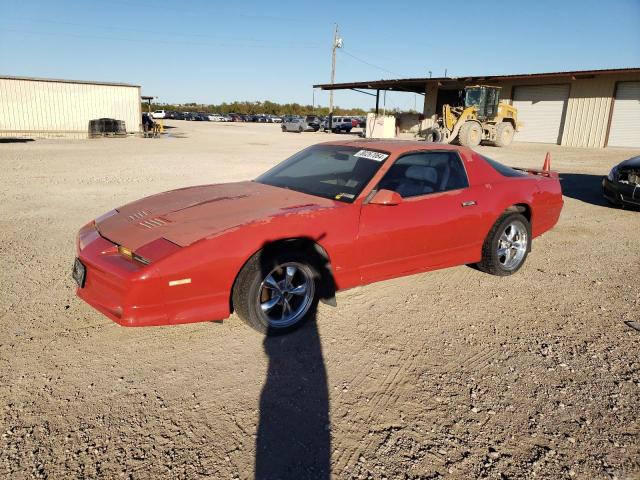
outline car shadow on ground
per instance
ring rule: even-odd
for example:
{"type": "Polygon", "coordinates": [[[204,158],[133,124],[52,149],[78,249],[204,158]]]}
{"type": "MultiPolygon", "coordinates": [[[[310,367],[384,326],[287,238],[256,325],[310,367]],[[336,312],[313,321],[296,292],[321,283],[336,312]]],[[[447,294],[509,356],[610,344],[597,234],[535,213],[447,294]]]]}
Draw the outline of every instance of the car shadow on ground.
{"type": "Polygon", "coordinates": [[[591,204],[599,206],[610,206],[613,208],[602,195],[602,175],[581,174],[573,173],[560,173],[560,179],[563,195],[572,198],[591,204]]]}
{"type": "MultiPolygon", "coordinates": [[[[261,393],[259,405],[260,410],[255,449],[255,478],[260,480],[267,479],[311,479],[328,480],[330,476],[331,436],[329,409],[329,396],[326,371],[317,324],[317,302],[315,302],[305,323],[295,330],[283,333],[270,330],[264,338],[263,346],[268,359],[267,376],[261,393]]],[[[321,266],[318,296],[325,301],[334,297],[336,287],[323,269],[328,269],[329,265],[321,266]]],[[[273,265],[269,263],[270,253],[267,245],[262,251],[260,265],[264,279],[272,270],[273,265]]]]}
{"type": "Polygon", "coordinates": [[[622,208],[634,211],[640,211],[640,208],[630,205],[619,206],[611,204],[604,197],[602,193],[602,182],[603,176],[599,175],[568,173],[562,173],[560,177],[563,195],[572,198],[594,205],[608,207],[614,209],[618,209],[622,208]]]}

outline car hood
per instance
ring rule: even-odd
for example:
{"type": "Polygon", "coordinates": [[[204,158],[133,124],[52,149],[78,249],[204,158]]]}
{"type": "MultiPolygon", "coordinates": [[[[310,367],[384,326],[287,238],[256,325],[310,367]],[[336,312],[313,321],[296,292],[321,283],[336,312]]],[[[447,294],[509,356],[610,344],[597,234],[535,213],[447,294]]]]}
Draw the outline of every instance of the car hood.
{"type": "Polygon", "coordinates": [[[96,221],[96,227],[102,236],[119,245],[135,250],[162,237],[180,246],[187,246],[203,238],[217,235],[223,232],[256,222],[270,222],[277,216],[294,214],[335,207],[338,202],[294,191],[253,182],[243,182],[191,187],[170,191],[144,198],[126,205],[117,209],[117,213],[104,219],[96,221]]]}
{"type": "Polygon", "coordinates": [[[617,165],[620,168],[640,168],[640,156],[636,156],[626,160],[617,165]]]}

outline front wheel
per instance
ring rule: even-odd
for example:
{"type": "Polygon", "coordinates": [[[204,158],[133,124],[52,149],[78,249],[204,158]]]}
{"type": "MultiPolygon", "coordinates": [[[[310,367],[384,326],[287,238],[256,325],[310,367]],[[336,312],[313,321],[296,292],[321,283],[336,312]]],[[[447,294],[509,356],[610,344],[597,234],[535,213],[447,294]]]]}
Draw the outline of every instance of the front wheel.
{"type": "Polygon", "coordinates": [[[458,141],[462,146],[469,147],[473,148],[479,145],[482,139],[482,127],[477,122],[473,121],[466,121],[461,127],[458,134],[458,141]]]}
{"type": "Polygon", "coordinates": [[[443,142],[442,141],[442,134],[441,132],[438,128],[432,127],[424,131],[424,137],[426,142],[439,143],[443,142]]]}
{"type": "Polygon", "coordinates": [[[521,213],[507,212],[498,219],[485,239],[482,249],[482,259],[477,265],[480,270],[498,276],[508,276],[519,270],[524,263],[531,248],[532,237],[530,223],[521,213]]]}
{"type": "Polygon", "coordinates": [[[298,252],[266,253],[262,251],[255,254],[245,265],[241,271],[233,288],[232,299],[234,308],[239,317],[252,328],[262,333],[275,333],[290,330],[300,325],[315,312],[318,299],[317,294],[319,278],[318,270],[309,261],[308,256],[298,252]]]}
{"type": "Polygon", "coordinates": [[[281,127],[282,132],[286,132],[286,128],[283,124],[281,127]]]}

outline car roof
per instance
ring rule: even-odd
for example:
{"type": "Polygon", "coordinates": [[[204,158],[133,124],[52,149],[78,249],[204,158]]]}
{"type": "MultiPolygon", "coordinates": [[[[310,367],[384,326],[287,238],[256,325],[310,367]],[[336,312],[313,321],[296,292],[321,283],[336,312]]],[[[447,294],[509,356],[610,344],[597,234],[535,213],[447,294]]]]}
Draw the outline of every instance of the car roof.
{"type": "Polygon", "coordinates": [[[418,150],[448,150],[457,151],[466,150],[466,148],[453,145],[420,141],[405,140],[385,139],[357,139],[359,140],[325,142],[320,145],[349,146],[364,149],[372,149],[386,151],[392,154],[401,154],[418,150]]]}

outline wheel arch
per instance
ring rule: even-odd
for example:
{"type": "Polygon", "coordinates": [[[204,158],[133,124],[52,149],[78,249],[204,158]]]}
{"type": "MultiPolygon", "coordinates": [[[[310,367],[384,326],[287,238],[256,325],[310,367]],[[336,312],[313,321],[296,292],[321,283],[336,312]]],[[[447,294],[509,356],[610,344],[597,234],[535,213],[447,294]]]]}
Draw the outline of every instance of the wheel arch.
{"type": "Polygon", "coordinates": [[[516,203],[506,208],[505,211],[512,212],[522,213],[530,224],[532,223],[532,210],[530,206],[526,203],[516,203]]]}
{"type": "Polygon", "coordinates": [[[281,251],[288,249],[293,249],[305,252],[317,260],[319,265],[321,278],[321,284],[319,289],[320,301],[327,304],[334,306],[336,305],[335,294],[335,282],[330,257],[326,249],[315,240],[309,237],[289,237],[265,242],[260,248],[249,255],[236,272],[232,286],[229,292],[229,312],[233,313],[234,309],[233,302],[233,292],[240,274],[247,263],[255,256],[266,250],[271,250],[272,252],[281,251]]]}
{"type": "MultiPolygon", "coordinates": [[[[517,203],[508,207],[504,212],[513,212],[522,214],[527,220],[529,225],[530,232],[533,228],[532,219],[532,210],[530,206],[526,203],[517,203]]],[[[532,242],[530,242],[528,251],[530,252],[531,248],[532,242]]]]}

